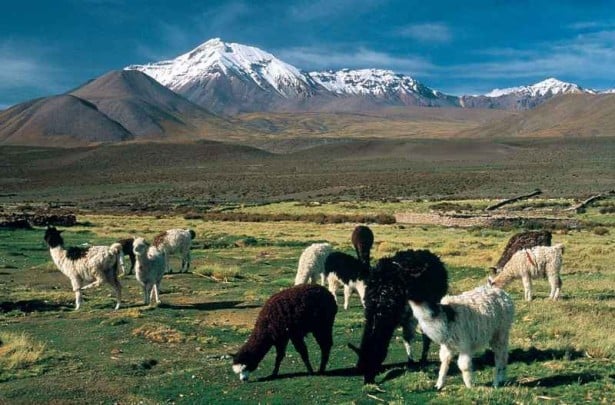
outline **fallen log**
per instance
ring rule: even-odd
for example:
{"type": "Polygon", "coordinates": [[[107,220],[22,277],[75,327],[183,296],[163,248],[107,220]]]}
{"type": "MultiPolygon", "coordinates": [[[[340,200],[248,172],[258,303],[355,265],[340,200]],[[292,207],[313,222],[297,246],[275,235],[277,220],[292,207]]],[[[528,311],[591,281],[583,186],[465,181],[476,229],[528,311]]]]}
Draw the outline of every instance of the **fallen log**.
{"type": "Polygon", "coordinates": [[[565,211],[574,211],[577,213],[583,212],[586,207],[590,204],[597,200],[609,197],[615,196],[615,189],[607,192],[601,193],[590,197],[583,201],[578,204],[564,210],[565,211]]]}
{"type": "Polygon", "coordinates": [[[491,211],[501,207],[508,204],[518,201],[530,198],[537,195],[539,195],[543,192],[539,189],[535,189],[532,193],[522,195],[512,198],[504,200],[492,205],[484,209],[487,211],[491,211]]]}

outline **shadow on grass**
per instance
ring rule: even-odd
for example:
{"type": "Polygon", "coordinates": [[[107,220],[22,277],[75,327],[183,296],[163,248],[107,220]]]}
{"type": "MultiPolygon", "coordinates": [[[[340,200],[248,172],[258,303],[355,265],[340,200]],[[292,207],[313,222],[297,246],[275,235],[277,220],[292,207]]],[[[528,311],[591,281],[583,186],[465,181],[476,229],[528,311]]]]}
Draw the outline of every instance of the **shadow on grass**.
{"type": "MultiPolygon", "coordinates": [[[[584,353],[580,351],[572,349],[551,349],[541,350],[531,346],[529,349],[514,349],[509,352],[509,364],[514,363],[521,363],[530,364],[536,362],[541,362],[555,360],[565,360],[569,361],[584,357],[584,353]]],[[[494,366],[494,355],[492,351],[488,350],[481,356],[473,359],[473,368],[478,370],[484,368],[485,366],[490,367],[494,366]]]]}
{"type": "Polygon", "coordinates": [[[602,379],[602,375],[595,373],[589,373],[586,372],[582,373],[576,373],[557,375],[546,377],[519,381],[517,385],[528,387],[543,387],[547,388],[552,387],[575,384],[582,385],[602,379]]]}
{"type": "Polygon", "coordinates": [[[311,374],[306,371],[304,372],[297,372],[284,374],[280,374],[276,377],[267,376],[254,380],[256,382],[261,382],[268,381],[289,379],[293,378],[314,376],[335,377],[346,377],[359,376],[359,374],[354,367],[350,368],[343,368],[331,370],[327,370],[324,374],[319,374],[317,373],[311,374]]]}
{"type": "Polygon", "coordinates": [[[73,309],[73,306],[60,303],[54,303],[36,299],[34,300],[25,300],[13,302],[8,301],[0,302],[0,313],[6,313],[14,311],[19,311],[24,313],[56,311],[73,309]]]}
{"type": "Polygon", "coordinates": [[[253,308],[258,308],[262,306],[260,305],[251,304],[245,305],[239,305],[244,303],[241,301],[217,301],[215,302],[196,303],[188,304],[171,304],[163,303],[159,304],[160,308],[176,309],[180,310],[182,309],[197,310],[207,311],[236,308],[234,309],[253,308]]]}

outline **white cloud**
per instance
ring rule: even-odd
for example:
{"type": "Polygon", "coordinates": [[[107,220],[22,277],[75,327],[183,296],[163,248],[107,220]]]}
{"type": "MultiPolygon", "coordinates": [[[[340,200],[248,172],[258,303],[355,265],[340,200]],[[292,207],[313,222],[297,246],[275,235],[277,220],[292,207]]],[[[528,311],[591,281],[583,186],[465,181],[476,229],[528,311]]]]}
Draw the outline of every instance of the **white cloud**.
{"type": "Polygon", "coordinates": [[[427,43],[449,43],[453,38],[452,33],[449,27],[445,24],[437,22],[433,22],[431,23],[424,23],[408,25],[397,30],[396,34],[401,37],[410,38],[416,41],[427,43]]]}
{"type": "Polygon", "coordinates": [[[53,91],[58,89],[58,80],[61,75],[61,71],[50,63],[47,58],[48,54],[48,50],[32,44],[17,44],[12,41],[0,42],[0,90],[8,90],[26,87],[36,88],[45,91],[53,91]]]}

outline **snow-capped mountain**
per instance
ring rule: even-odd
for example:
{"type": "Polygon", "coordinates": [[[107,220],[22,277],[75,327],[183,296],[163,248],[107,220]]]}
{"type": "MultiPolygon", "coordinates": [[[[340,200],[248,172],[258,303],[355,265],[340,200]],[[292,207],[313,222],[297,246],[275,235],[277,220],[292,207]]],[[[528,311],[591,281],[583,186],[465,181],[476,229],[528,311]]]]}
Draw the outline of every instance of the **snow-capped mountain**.
{"type": "Polygon", "coordinates": [[[554,78],[549,78],[547,79],[529,86],[523,86],[501,89],[495,89],[484,95],[488,97],[499,97],[512,94],[534,97],[543,97],[549,95],[569,94],[580,93],[587,93],[594,94],[595,92],[591,90],[586,90],[577,85],[577,84],[564,82],[554,78]]]}
{"type": "Polygon", "coordinates": [[[595,91],[582,88],[576,84],[561,81],[555,78],[549,78],[540,82],[530,85],[500,89],[495,89],[485,95],[473,96],[464,96],[460,97],[460,103],[462,107],[471,108],[490,108],[520,110],[527,110],[535,107],[556,96],[567,94],[596,94],[595,91]]]}
{"type": "Polygon", "coordinates": [[[333,105],[348,105],[349,101],[340,99],[352,99],[355,105],[358,100],[363,103],[401,105],[457,105],[457,99],[426,87],[412,78],[386,70],[371,69],[318,72],[306,73],[266,52],[257,48],[235,43],[226,43],[217,38],[208,41],[189,52],[174,59],[145,65],[132,65],[125,69],[142,71],[170,89],[186,97],[192,101],[215,112],[227,113],[250,111],[328,108],[333,105]]]}

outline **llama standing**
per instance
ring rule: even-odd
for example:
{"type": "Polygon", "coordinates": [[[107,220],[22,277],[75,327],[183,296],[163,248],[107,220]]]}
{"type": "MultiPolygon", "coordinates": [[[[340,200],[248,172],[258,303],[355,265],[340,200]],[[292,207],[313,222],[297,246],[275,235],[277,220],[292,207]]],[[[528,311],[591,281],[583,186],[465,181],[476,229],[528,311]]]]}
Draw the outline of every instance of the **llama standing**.
{"type": "Polygon", "coordinates": [[[182,258],[180,272],[188,272],[191,262],[191,257],[190,250],[192,242],[196,235],[194,231],[189,229],[172,229],[161,233],[154,238],[153,245],[158,249],[165,252],[165,267],[167,272],[171,273],[172,271],[169,265],[169,259],[171,254],[179,253],[182,258]]]}
{"type": "Polygon", "coordinates": [[[463,382],[468,388],[472,388],[472,354],[483,347],[488,346],[493,350],[495,357],[495,365],[493,386],[497,387],[504,382],[508,356],[508,348],[509,334],[514,315],[514,305],[512,300],[503,290],[489,286],[483,286],[456,296],[446,296],[438,303],[422,301],[412,296],[409,301],[414,315],[418,320],[422,330],[433,341],[441,345],[439,354],[441,363],[436,388],[438,390],[443,388],[450,363],[455,352],[459,353],[457,364],[462,373],[463,382]]]}
{"type": "Polygon", "coordinates": [[[60,271],[70,279],[72,288],[75,293],[75,309],[79,310],[83,301],[82,290],[97,287],[106,282],[111,286],[115,293],[116,299],[115,310],[119,309],[121,300],[121,286],[118,277],[120,266],[121,246],[118,242],[108,246],[91,246],[86,248],[74,247],[64,248],[64,241],[61,235],[62,231],[58,231],[55,227],[48,227],[45,232],[44,239],[48,246],[54,263],[60,271]]]}
{"type": "Polygon", "coordinates": [[[143,287],[144,301],[144,305],[149,305],[152,298],[159,304],[160,285],[165,271],[165,253],[157,248],[148,244],[143,238],[136,238],[133,244],[134,254],[136,258],[135,274],[136,278],[143,287]]]}
{"type": "Polygon", "coordinates": [[[356,290],[360,297],[362,303],[365,308],[364,300],[366,285],[365,280],[369,274],[369,266],[356,258],[345,253],[334,251],[327,256],[324,264],[325,270],[324,274],[327,281],[329,290],[333,295],[337,303],[337,298],[336,293],[338,285],[343,285],[344,293],[344,309],[348,309],[349,302],[349,298],[353,290],[356,290]]]}
{"type": "MultiPolygon", "coordinates": [[[[388,347],[394,331],[398,326],[402,326],[404,343],[409,366],[413,363],[410,350],[410,343],[414,337],[417,321],[413,315],[408,303],[409,294],[419,295],[425,300],[438,302],[445,294],[448,288],[446,269],[438,257],[427,250],[408,250],[395,253],[393,257],[381,258],[367,278],[367,286],[365,296],[365,323],[360,348],[349,345],[358,355],[357,369],[364,375],[364,384],[374,383],[375,377],[380,370],[388,351],[388,347]]],[[[421,355],[421,364],[426,363],[430,340],[423,332],[423,349],[421,355]]]]}
{"type": "Polygon", "coordinates": [[[285,356],[287,344],[290,340],[302,359],[309,373],[313,373],[304,339],[308,333],[312,333],[321,350],[320,374],[324,373],[333,343],[333,324],[337,310],[337,306],[333,298],[326,288],[318,285],[306,284],[292,287],[275,294],[268,299],[259,314],[252,332],[247,341],[233,357],[232,370],[240,376],[240,381],[247,381],[250,373],[256,369],[261,361],[272,347],[276,347],[276,356],[274,369],[270,377],[277,377],[281,362],[285,356]]]}
{"type": "Polygon", "coordinates": [[[543,230],[541,231],[528,231],[515,234],[509,240],[502,254],[495,267],[491,268],[493,274],[499,273],[505,265],[517,251],[524,249],[529,249],[538,246],[551,246],[552,234],[547,230],[543,230]]]}
{"type": "Polygon", "coordinates": [[[521,278],[523,284],[525,301],[532,301],[532,278],[545,277],[548,279],[551,289],[549,298],[553,300],[558,300],[561,292],[562,282],[560,275],[562,267],[563,259],[564,245],[560,243],[553,246],[539,246],[529,249],[524,249],[515,253],[506,264],[500,273],[495,276],[489,278],[489,283],[494,286],[499,288],[503,288],[515,279],[521,278]]]}

